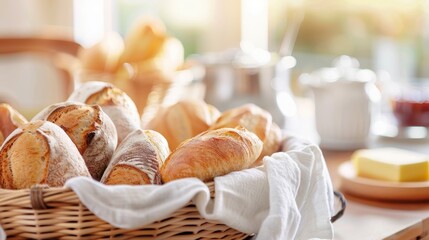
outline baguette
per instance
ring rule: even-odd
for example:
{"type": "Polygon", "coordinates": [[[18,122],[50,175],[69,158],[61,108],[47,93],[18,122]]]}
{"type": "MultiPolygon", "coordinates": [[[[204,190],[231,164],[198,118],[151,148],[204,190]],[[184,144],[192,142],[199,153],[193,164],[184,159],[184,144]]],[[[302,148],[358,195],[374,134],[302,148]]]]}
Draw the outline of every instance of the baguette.
{"type": "Polygon", "coordinates": [[[232,127],[241,126],[254,133],[263,141],[263,149],[260,155],[254,165],[256,166],[262,164],[262,157],[273,154],[275,152],[279,151],[281,144],[281,130],[272,120],[272,115],[266,111],[254,104],[246,104],[241,106],[228,110],[222,113],[215,123],[211,125],[210,129],[212,130],[227,127],[232,127]]]}
{"type": "Polygon", "coordinates": [[[233,171],[238,171],[248,168],[256,161],[262,150],[262,141],[253,133],[243,128],[223,128],[204,132],[195,137],[184,142],[169,155],[161,169],[161,176],[164,183],[177,179],[191,177],[195,177],[200,179],[204,182],[213,180],[217,176],[224,175],[233,171]]]}

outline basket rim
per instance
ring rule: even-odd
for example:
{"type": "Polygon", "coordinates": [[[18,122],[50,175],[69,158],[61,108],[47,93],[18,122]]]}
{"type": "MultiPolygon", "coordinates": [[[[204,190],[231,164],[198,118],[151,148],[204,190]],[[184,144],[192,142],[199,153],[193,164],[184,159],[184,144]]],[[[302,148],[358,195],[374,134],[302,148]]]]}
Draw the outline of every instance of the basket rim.
{"type": "MultiPolygon", "coordinates": [[[[70,195],[74,195],[80,203],[80,200],[76,193],[69,187],[50,187],[44,184],[35,184],[29,188],[23,189],[6,189],[0,188],[0,199],[5,198],[1,202],[10,206],[20,206],[29,207],[35,210],[50,209],[49,202],[53,197],[53,196],[64,195],[67,197],[68,201],[75,202],[77,201],[70,199],[70,195]],[[24,195],[29,195],[29,202],[17,202],[11,201],[16,197],[20,197],[24,195]]],[[[215,194],[215,185],[213,180],[209,182],[203,182],[209,189],[211,198],[214,198],[215,194]]],[[[130,187],[141,187],[146,185],[123,185],[130,187]]],[[[121,186],[119,185],[107,185],[103,184],[108,187],[111,186],[121,186]]]]}
{"type": "MultiPolygon", "coordinates": [[[[66,196],[72,203],[77,201],[70,199],[70,195],[76,197],[78,202],[80,202],[79,198],[73,190],[69,187],[50,187],[46,185],[42,184],[36,184],[31,187],[24,189],[6,189],[0,188],[0,200],[2,195],[7,196],[7,199],[13,200],[15,196],[18,197],[24,195],[29,195],[29,205],[25,203],[26,207],[30,207],[35,210],[41,210],[50,209],[49,202],[53,196],[57,196],[62,194],[66,196]]],[[[347,205],[347,201],[343,193],[339,191],[335,190],[333,193],[335,198],[337,198],[340,203],[340,207],[330,219],[331,222],[333,223],[339,219],[344,215],[347,205]]],[[[209,189],[211,199],[215,198],[215,184],[215,181],[205,182],[204,183],[209,189]]],[[[16,203],[12,201],[8,201],[8,205],[13,206],[23,206],[23,203],[21,202],[16,203]]],[[[141,187],[146,185],[133,185],[136,187],[141,187]]],[[[119,186],[117,185],[110,185],[113,186],[119,186]]],[[[131,185],[124,185],[127,186],[133,186],[131,185]]]]}
{"type": "MultiPolygon", "coordinates": [[[[190,201],[184,206],[178,209],[170,216],[140,227],[131,229],[118,227],[100,218],[84,205],[71,187],[55,187],[49,188],[39,185],[31,188],[14,190],[8,189],[0,189],[0,213],[0,226],[9,237],[40,239],[80,238],[97,239],[106,237],[110,239],[117,237],[131,239],[139,237],[161,239],[220,239],[241,240],[246,239],[250,235],[230,227],[219,221],[206,219],[200,215],[195,205],[190,201]],[[33,209],[29,197],[34,189],[40,192],[47,205],[47,209],[33,209]]],[[[214,197],[214,182],[206,183],[210,191],[210,195],[214,197]]]]}

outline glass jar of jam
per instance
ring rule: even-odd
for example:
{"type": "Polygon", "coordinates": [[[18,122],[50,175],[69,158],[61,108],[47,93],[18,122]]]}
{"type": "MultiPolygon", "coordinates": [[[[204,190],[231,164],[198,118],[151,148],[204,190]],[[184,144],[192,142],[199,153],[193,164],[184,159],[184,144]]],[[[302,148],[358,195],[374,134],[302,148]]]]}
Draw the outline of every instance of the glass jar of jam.
{"type": "Polygon", "coordinates": [[[407,86],[402,86],[400,90],[396,95],[392,97],[392,110],[393,114],[397,121],[398,126],[402,127],[415,126],[420,126],[429,127],[429,88],[420,84],[414,84],[407,86]]]}

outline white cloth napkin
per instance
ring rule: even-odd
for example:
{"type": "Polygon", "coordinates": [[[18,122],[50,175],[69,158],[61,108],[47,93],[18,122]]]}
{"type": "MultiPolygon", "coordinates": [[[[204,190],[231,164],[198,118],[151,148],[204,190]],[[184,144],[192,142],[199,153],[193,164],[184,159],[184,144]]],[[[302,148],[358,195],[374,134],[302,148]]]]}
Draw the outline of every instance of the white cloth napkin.
{"type": "Polygon", "coordinates": [[[264,158],[264,166],[257,168],[234,172],[224,176],[215,178],[215,200],[210,199],[209,190],[205,184],[196,178],[181,179],[161,186],[106,186],[89,178],[77,177],[66,182],[65,186],[73,189],[84,204],[97,216],[115,226],[121,228],[134,228],[143,226],[167,217],[180,208],[193,201],[204,218],[221,221],[231,227],[248,234],[257,233],[255,238],[259,240],[278,239],[309,239],[313,238],[328,239],[333,239],[333,230],[329,219],[333,214],[333,205],[334,199],[331,181],[321,151],[316,145],[308,144],[294,138],[288,138],[284,145],[284,149],[291,149],[286,152],[280,152],[264,158]]]}
{"type": "Polygon", "coordinates": [[[6,234],[0,224],[0,239],[2,240],[6,240],[6,234]]]}

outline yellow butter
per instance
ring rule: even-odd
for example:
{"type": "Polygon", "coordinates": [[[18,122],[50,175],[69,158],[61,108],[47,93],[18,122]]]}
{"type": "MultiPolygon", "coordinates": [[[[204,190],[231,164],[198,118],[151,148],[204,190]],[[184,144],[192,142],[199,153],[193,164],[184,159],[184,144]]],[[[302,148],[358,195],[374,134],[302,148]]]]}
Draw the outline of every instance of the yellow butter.
{"type": "Polygon", "coordinates": [[[364,149],[356,151],[352,156],[353,161],[357,175],[361,177],[390,181],[403,182],[420,181],[424,181],[428,180],[429,172],[429,159],[428,155],[418,153],[396,148],[378,148],[376,149],[364,149]]]}

